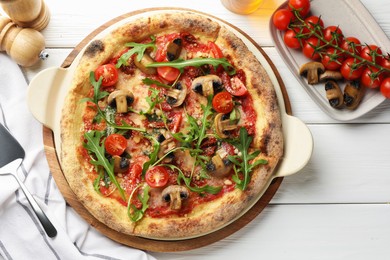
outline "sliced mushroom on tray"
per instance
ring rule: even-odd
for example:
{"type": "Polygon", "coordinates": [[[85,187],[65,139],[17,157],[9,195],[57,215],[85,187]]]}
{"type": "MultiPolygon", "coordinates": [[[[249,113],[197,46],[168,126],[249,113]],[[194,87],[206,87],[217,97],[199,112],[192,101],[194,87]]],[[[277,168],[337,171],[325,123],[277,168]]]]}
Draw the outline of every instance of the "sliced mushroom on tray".
{"type": "Polygon", "coordinates": [[[171,203],[170,204],[170,208],[173,210],[178,210],[181,208],[183,199],[184,200],[189,198],[189,192],[187,188],[183,186],[179,185],[170,185],[162,191],[162,197],[163,201],[171,203]]]}
{"type": "Polygon", "coordinates": [[[343,95],[341,90],[339,86],[335,81],[331,80],[330,80],[325,83],[325,85],[326,95],[330,105],[334,108],[340,108],[343,104],[343,95]]]}
{"type": "Polygon", "coordinates": [[[128,108],[134,101],[134,96],[132,92],[128,90],[116,90],[112,92],[111,92],[109,96],[108,97],[108,105],[113,106],[111,107],[116,107],[117,113],[124,113],[128,112],[128,108]]]}
{"type": "Polygon", "coordinates": [[[307,78],[308,84],[315,84],[319,82],[319,75],[325,71],[325,68],[323,64],[319,62],[312,61],[304,64],[300,67],[299,74],[302,76],[306,76],[307,78]]]}
{"type": "Polygon", "coordinates": [[[357,108],[357,107],[360,103],[364,95],[365,89],[358,81],[351,81],[353,82],[348,82],[344,89],[344,103],[345,107],[351,110],[353,110],[357,108]]]}
{"type": "Polygon", "coordinates": [[[221,78],[216,75],[213,75],[209,74],[211,75],[202,76],[195,78],[192,83],[191,88],[193,91],[206,97],[214,95],[214,93],[218,92],[222,90],[222,82],[221,78]]]}
{"type": "Polygon", "coordinates": [[[319,79],[320,82],[324,82],[328,80],[333,80],[338,81],[343,79],[343,77],[340,71],[336,71],[326,70],[324,73],[320,74],[319,79]]]}
{"type": "Polygon", "coordinates": [[[168,98],[167,99],[167,103],[173,107],[177,107],[181,105],[184,101],[186,97],[187,93],[187,87],[182,85],[179,81],[178,83],[176,83],[174,87],[168,90],[167,93],[168,98]]]}

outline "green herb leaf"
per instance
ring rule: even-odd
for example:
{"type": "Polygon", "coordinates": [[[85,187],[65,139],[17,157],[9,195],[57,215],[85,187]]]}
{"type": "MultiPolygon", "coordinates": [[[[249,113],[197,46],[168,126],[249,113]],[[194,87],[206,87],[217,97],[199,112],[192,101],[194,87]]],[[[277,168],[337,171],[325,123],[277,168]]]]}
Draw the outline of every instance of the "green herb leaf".
{"type": "Polygon", "coordinates": [[[131,42],[124,45],[127,47],[133,47],[126,52],[127,53],[122,54],[118,61],[116,65],[117,68],[119,68],[123,65],[128,65],[128,60],[130,59],[132,55],[137,54],[137,60],[140,62],[145,52],[148,48],[152,48],[154,51],[157,48],[155,44],[155,37],[151,35],[152,42],[150,43],[139,43],[131,42]]]}
{"type": "Polygon", "coordinates": [[[106,159],[105,154],[104,141],[101,145],[102,133],[98,131],[89,131],[84,134],[84,136],[87,141],[87,142],[83,144],[86,149],[90,152],[94,154],[96,158],[96,160],[91,160],[91,164],[103,167],[107,173],[110,179],[110,180],[118,189],[122,198],[126,201],[126,195],[125,197],[124,191],[118,182],[114,174],[114,168],[113,163],[109,162],[107,158],[106,159]]]}
{"type": "Polygon", "coordinates": [[[159,82],[161,81],[154,80],[150,78],[144,78],[142,81],[144,84],[149,85],[149,86],[154,84],[154,85],[166,88],[172,88],[172,86],[159,82]]]}
{"type": "Polygon", "coordinates": [[[236,72],[235,68],[228,62],[226,58],[195,58],[187,60],[179,59],[173,61],[167,62],[154,62],[147,65],[145,66],[148,67],[162,67],[167,66],[176,68],[183,72],[184,68],[187,67],[191,66],[196,67],[200,67],[204,65],[212,65],[215,69],[220,65],[227,71],[229,75],[234,75],[236,72]]]}
{"type": "Polygon", "coordinates": [[[231,143],[241,152],[241,156],[233,156],[229,155],[228,158],[234,165],[234,170],[236,174],[232,178],[238,188],[242,190],[245,190],[250,182],[251,178],[250,172],[256,167],[261,164],[268,164],[267,160],[261,159],[257,160],[254,162],[249,162],[256,158],[260,154],[259,150],[249,154],[249,148],[252,141],[253,137],[249,136],[246,128],[242,127],[239,133],[239,139],[231,143]],[[243,174],[243,179],[239,179],[239,173],[243,174]]]}
{"type": "MultiPolygon", "coordinates": [[[[139,209],[134,205],[129,203],[128,206],[128,215],[131,220],[131,221],[136,222],[142,219],[145,213],[149,206],[148,203],[150,197],[149,194],[150,187],[148,186],[146,186],[143,191],[143,192],[142,196],[138,195],[138,199],[140,200],[142,204],[142,208],[140,209],[139,209]]],[[[129,201],[130,203],[130,198],[129,201]]]]}
{"type": "Polygon", "coordinates": [[[180,186],[181,185],[181,181],[182,179],[188,189],[194,192],[198,193],[202,193],[204,192],[212,194],[216,194],[220,192],[222,188],[223,187],[218,187],[207,185],[201,187],[195,186],[191,186],[191,178],[185,176],[181,169],[174,165],[170,164],[164,164],[162,165],[170,168],[173,170],[177,170],[179,174],[178,175],[177,182],[180,186]]]}

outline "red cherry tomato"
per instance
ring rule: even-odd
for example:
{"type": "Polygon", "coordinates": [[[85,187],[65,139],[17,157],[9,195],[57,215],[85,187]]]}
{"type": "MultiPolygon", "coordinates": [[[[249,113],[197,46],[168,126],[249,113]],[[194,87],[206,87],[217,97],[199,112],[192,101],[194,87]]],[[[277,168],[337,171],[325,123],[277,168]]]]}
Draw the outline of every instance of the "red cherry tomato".
{"type": "Polygon", "coordinates": [[[100,65],[95,71],[95,80],[98,81],[102,76],[102,81],[101,85],[105,87],[114,85],[118,80],[118,72],[115,66],[114,65],[109,63],[109,64],[100,65]]]}
{"type": "Polygon", "coordinates": [[[247,88],[246,87],[242,81],[237,77],[233,77],[230,82],[232,84],[226,85],[225,84],[225,89],[231,94],[234,96],[243,96],[247,94],[248,92],[247,88]]]}
{"type": "Polygon", "coordinates": [[[318,51],[318,48],[321,47],[322,43],[321,42],[318,38],[314,37],[310,37],[312,38],[307,39],[304,45],[303,46],[303,54],[308,58],[314,60],[318,60],[320,59],[320,55],[318,51]]]}
{"type": "Polygon", "coordinates": [[[155,166],[153,167],[148,169],[145,175],[145,180],[150,187],[155,188],[164,187],[168,182],[169,178],[169,174],[166,168],[162,166],[155,166]]]}
{"type": "Polygon", "coordinates": [[[169,82],[174,82],[180,74],[180,70],[172,67],[166,66],[162,67],[158,67],[157,70],[158,75],[163,79],[169,82]]]}
{"type": "Polygon", "coordinates": [[[346,80],[355,80],[361,77],[364,67],[360,65],[358,67],[356,63],[359,62],[353,58],[347,58],[343,63],[341,67],[340,66],[340,71],[343,76],[346,80]]]}
{"type": "Polygon", "coordinates": [[[367,67],[363,72],[361,76],[361,82],[365,87],[372,88],[377,88],[380,86],[383,79],[383,74],[378,74],[376,73],[380,70],[374,67],[367,67]]]}
{"type": "Polygon", "coordinates": [[[350,53],[354,53],[359,55],[361,51],[361,44],[360,40],[354,37],[348,37],[344,39],[340,45],[340,47],[344,50],[349,52],[350,53]]]}
{"type": "Polygon", "coordinates": [[[273,23],[278,30],[282,30],[283,31],[287,29],[289,24],[293,20],[294,16],[292,12],[290,10],[286,9],[281,9],[277,11],[276,11],[274,15],[273,16],[273,23]]]}
{"type": "Polygon", "coordinates": [[[220,48],[213,42],[209,41],[208,43],[208,47],[210,50],[210,54],[211,52],[212,57],[217,58],[222,58],[224,57],[222,52],[220,48]]]}
{"type": "Polygon", "coordinates": [[[389,71],[384,73],[389,76],[390,76],[390,56],[385,56],[387,57],[382,58],[380,63],[380,67],[381,66],[389,71]]]}
{"type": "Polygon", "coordinates": [[[360,55],[363,59],[373,62],[374,62],[377,64],[379,64],[381,62],[382,58],[380,55],[382,54],[381,48],[375,45],[367,45],[362,48],[360,55]]]}
{"type": "Polygon", "coordinates": [[[326,41],[331,43],[334,44],[341,44],[343,37],[343,35],[341,29],[337,26],[329,26],[325,28],[323,32],[323,36],[326,41]]]}
{"type": "Polygon", "coordinates": [[[123,136],[119,134],[110,134],[106,139],[104,144],[105,146],[106,152],[113,156],[117,155],[118,156],[122,154],[125,150],[127,147],[127,139],[123,136]]]}
{"type": "Polygon", "coordinates": [[[179,112],[172,115],[169,115],[169,122],[168,126],[172,133],[177,133],[179,130],[181,125],[182,119],[183,118],[182,113],[179,112]]]}
{"type": "Polygon", "coordinates": [[[310,0],[289,0],[288,3],[289,9],[292,10],[296,10],[298,11],[301,18],[305,18],[309,12],[310,10],[310,0]]]}
{"type": "Polygon", "coordinates": [[[301,47],[301,43],[299,39],[297,38],[296,37],[296,32],[294,30],[290,29],[289,29],[285,32],[284,37],[284,43],[290,48],[297,49],[301,47]]]}
{"type": "Polygon", "coordinates": [[[229,113],[233,110],[234,106],[232,95],[227,92],[220,92],[213,97],[212,103],[213,107],[216,112],[225,114],[229,113]]]}
{"type": "Polygon", "coordinates": [[[390,77],[386,78],[382,81],[382,82],[380,86],[380,90],[382,94],[382,95],[389,99],[390,99],[390,77]]]}
{"type": "Polygon", "coordinates": [[[322,20],[322,19],[317,16],[310,16],[305,19],[304,22],[309,28],[306,28],[306,26],[303,30],[303,33],[309,33],[311,29],[312,30],[317,27],[321,27],[318,29],[322,30],[324,28],[324,24],[322,20]]]}
{"type": "Polygon", "coordinates": [[[337,70],[341,67],[343,60],[344,62],[344,57],[342,53],[334,48],[330,47],[325,51],[325,52],[322,57],[322,63],[326,69],[331,70],[337,70]]]}

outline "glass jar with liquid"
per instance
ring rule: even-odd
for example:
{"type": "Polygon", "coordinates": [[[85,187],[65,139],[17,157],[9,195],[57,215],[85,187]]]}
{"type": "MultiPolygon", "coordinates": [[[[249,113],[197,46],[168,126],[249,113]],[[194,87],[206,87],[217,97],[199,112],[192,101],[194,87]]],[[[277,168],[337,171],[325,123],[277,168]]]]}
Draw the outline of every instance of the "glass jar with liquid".
{"type": "Polygon", "coordinates": [[[221,0],[222,4],[229,10],[235,13],[242,14],[248,14],[252,13],[258,9],[263,1],[264,0],[221,0]]]}

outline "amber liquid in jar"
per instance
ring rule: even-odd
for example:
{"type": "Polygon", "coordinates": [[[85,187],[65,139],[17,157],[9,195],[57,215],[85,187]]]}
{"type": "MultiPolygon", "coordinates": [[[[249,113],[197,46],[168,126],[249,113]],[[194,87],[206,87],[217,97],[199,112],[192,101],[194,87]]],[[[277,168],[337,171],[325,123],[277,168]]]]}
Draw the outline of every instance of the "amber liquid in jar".
{"type": "Polygon", "coordinates": [[[229,10],[235,13],[242,14],[248,14],[252,13],[258,9],[263,1],[264,0],[221,0],[222,4],[229,10]]]}

